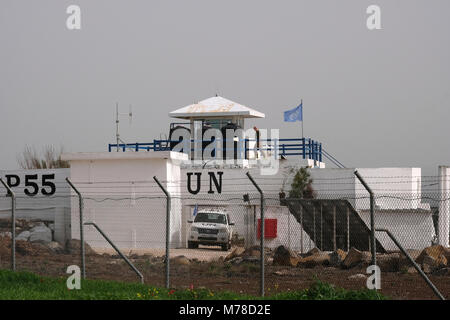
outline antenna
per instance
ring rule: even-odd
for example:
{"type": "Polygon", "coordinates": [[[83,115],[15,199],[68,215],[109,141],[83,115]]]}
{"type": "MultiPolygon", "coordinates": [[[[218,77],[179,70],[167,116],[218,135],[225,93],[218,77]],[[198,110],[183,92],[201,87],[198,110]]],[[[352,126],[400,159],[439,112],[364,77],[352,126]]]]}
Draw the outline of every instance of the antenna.
{"type": "Polygon", "coordinates": [[[120,143],[125,144],[125,142],[120,138],[119,129],[119,125],[120,121],[119,117],[124,115],[129,117],[129,124],[131,127],[132,119],[132,107],[130,103],[129,109],[129,113],[119,113],[119,105],[117,101],[116,103],[116,121],[115,119],[116,127],[116,142],[117,150],[115,151],[119,152],[120,148],[119,145],[120,143]]]}

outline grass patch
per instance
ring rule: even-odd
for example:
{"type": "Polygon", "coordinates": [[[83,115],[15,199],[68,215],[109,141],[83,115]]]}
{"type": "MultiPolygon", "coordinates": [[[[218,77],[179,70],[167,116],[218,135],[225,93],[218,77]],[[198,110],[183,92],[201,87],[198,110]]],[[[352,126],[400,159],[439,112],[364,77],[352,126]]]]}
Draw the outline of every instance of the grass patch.
{"type": "MultiPolygon", "coordinates": [[[[0,270],[0,300],[69,300],[73,299],[80,300],[145,300],[149,299],[178,300],[245,300],[262,299],[259,297],[228,292],[213,292],[207,289],[190,289],[178,290],[161,288],[137,283],[127,283],[111,281],[93,280],[83,280],[81,284],[81,290],[68,290],[66,286],[66,277],[54,278],[44,277],[28,272],[14,272],[7,270],[0,270]]],[[[265,297],[265,299],[276,300],[354,300],[367,299],[374,300],[385,299],[381,294],[370,290],[364,290],[352,291],[334,287],[326,283],[316,281],[310,288],[303,290],[278,293],[265,297]]]]}

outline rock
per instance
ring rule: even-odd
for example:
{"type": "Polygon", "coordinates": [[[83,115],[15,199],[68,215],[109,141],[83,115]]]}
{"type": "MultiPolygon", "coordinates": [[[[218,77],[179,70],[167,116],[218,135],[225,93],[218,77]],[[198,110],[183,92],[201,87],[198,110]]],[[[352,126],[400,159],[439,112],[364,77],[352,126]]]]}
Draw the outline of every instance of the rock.
{"type": "Polygon", "coordinates": [[[347,254],[343,250],[339,249],[337,249],[337,250],[329,254],[330,258],[330,265],[335,267],[339,267],[345,259],[347,254]]]}
{"type": "MultiPolygon", "coordinates": [[[[66,242],[65,247],[65,251],[69,254],[73,254],[78,255],[80,254],[80,250],[81,242],[79,239],[68,239],[66,242]]],[[[85,255],[95,255],[96,253],[90,246],[90,245],[85,242],[84,241],[85,255]]]]}
{"type": "Polygon", "coordinates": [[[352,247],[348,253],[347,254],[342,264],[343,267],[346,268],[351,268],[363,262],[364,256],[362,252],[352,247]]]}
{"type": "Polygon", "coordinates": [[[440,276],[450,276],[450,267],[448,267],[444,268],[438,269],[433,272],[433,275],[440,276]]]}
{"type": "Polygon", "coordinates": [[[11,232],[0,232],[0,237],[5,237],[12,238],[12,236],[11,232]]]}
{"type": "Polygon", "coordinates": [[[381,271],[386,272],[396,272],[400,270],[399,268],[399,264],[400,254],[398,253],[390,253],[392,254],[387,254],[377,255],[377,264],[381,271]]]}
{"type": "Polygon", "coordinates": [[[300,260],[297,254],[289,249],[281,245],[276,248],[273,259],[273,265],[286,266],[291,266],[296,267],[300,260]]]}
{"type": "Polygon", "coordinates": [[[242,256],[250,256],[259,257],[260,255],[260,246],[253,246],[247,249],[243,252],[242,256]]]}
{"type": "Polygon", "coordinates": [[[30,230],[30,234],[29,241],[32,242],[38,242],[46,244],[52,241],[52,234],[51,230],[42,223],[41,224],[35,227],[30,230]]]}
{"type": "Polygon", "coordinates": [[[33,243],[26,241],[22,240],[18,240],[17,242],[16,240],[16,252],[21,255],[26,256],[36,256],[45,255],[51,253],[50,249],[45,246],[44,244],[37,242],[33,243]]]}
{"type": "MultiPolygon", "coordinates": [[[[412,263],[409,260],[404,254],[400,253],[398,264],[398,271],[403,272],[407,272],[408,268],[412,267],[412,263]]],[[[413,260],[416,260],[420,254],[422,250],[408,249],[405,251],[410,255],[413,260]]]]}
{"type": "Polygon", "coordinates": [[[439,256],[436,262],[437,262],[437,267],[439,268],[444,267],[449,265],[449,262],[447,258],[443,255],[442,255],[440,256],[439,256]]]}
{"type": "Polygon", "coordinates": [[[426,273],[431,273],[438,269],[445,268],[447,264],[447,261],[444,255],[439,255],[436,260],[434,257],[427,255],[426,254],[422,260],[422,270],[426,273]]]}
{"type": "Polygon", "coordinates": [[[190,265],[190,263],[191,263],[189,259],[183,255],[179,255],[181,256],[177,256],[171,259],[170,258],[170,262],[176,265],[190,265]]]}
{"type": "Polygon", "coordinates": [[[279,270],[274,272],[273,274],[279,276],[285,276],[290,274],[289,270],[285,270],[287,269],[283,270],[279,270]]]}
{"type": "Polygon", "coordinates": [[[46,245],[51,251],[55,253],[60,254],[64,253],[64,249],[61,244],[57,243],[59,242],[52,241],[46,245]]]}
{"type": "Polygon", "coordinates": [[[298,263],[297,266],[301,267],[312,268],[318,266],[326,266],[330,264],[330,256],[327,252],[320,252],[303,258],[300,258],[298,263]]]}
{"type": "Polygon", "coordinates": [[[225,257],[225,261],[228,261],[236,257],[241,256],[244,254],[245,250],[243,247],[236,247],[225,257]]]}
{"type": "Polygon", "coordinates": [[[412,266],[411,267],[407,267],[406,269],[406,273],[411,274],[415,274],[419,272],[412,266]]]}
{"type": "Polygon", "coordinates": [[[241,262],[246,263],[259,263],[260,260],[259,257],[251,256],[246,256],[248,257],[243,257],[243,261],[241,262]]]}
{"type": "Polygon", "coordinates": [[[260,259],[258,257],[250,256],[245,256],[241,257],[236,257],[228,261],[227,263],[229,263],[233,265],[240,265],[244,263],[259,264],[260,259]]]}
{"type": "Polygon", "coordinates": [[[355,274],[348,277],[349,280],[355,280],[366,279],[367,277],[366,275],[359,273],[357,274],[355,274]]]}
{"type": "Polygon", "coordinates": [[[228,261],[230,263],[233,265],[238,265],[242,263],[244,259],[241,257],[236,257],[228,261]]]}
{"type": "Polygon", "coordinates": [[[316,247],[315,247],[311,249],[304,255],[307,256],[311,256],[317,254],[318,254],[322,251],[316,247]]]}
{"type": "Polygon", "coordinates": [[[30,231],[24,231],[20,233],[16,238],[16,240],[21,240],[28,241],[30,237],[31,234],[30,231]]]}
{"type": "Polygon", "coordinates": [[[47,226],[53,231],[55,231],[55,224],[53,223],[51,223],[47,226]]]}
{"type": "Polygon", "coordinates": [[[444,256],[444,258],[447,254],[447,249],[440,245],[433,245],[435,246],[428,247],[422,250],[422,251],[418,257],[417,257],[416,261],[418,264],[422,264],[426,256],[432,257],[433,259],[437,261],[440,256],[444,256]]]}

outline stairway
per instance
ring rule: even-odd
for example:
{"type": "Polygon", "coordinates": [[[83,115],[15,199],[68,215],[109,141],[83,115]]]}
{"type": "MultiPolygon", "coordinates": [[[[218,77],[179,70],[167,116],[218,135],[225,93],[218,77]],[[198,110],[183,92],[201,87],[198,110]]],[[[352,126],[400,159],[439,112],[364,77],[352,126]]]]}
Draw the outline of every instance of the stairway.
{"type": "MultiPolygon", "coordinates": [[[[285,202],[290,212],[296,219],[298,223],[302,224],[304,230],[314,242],[318,248],[324,251],[333,251],[340,249],[347,251],[352,247],[362,251],[370,251],[370,230],[353,207],[348,200],[308,199],[285,199],[285,202]]],[[[376,248],[377,252],[384,253],[386,252],[380,242],[376,239],[376,248]]]]}

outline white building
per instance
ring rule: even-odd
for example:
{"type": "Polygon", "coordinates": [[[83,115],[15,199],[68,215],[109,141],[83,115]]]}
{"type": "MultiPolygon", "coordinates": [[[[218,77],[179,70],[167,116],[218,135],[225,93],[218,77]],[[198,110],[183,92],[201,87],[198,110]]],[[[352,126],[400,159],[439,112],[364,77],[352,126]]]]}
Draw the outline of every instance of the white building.
{"type": "MultiPolygon", "coordinates": [[[[246,139],[244,152],[236,159],[225,161],[216,161],[199,153],[195,153],[187,147],[183,151],[188,154],[167,151],[172,148],[170,141],[155,140],[150,143],[122,145],[109,145],[109,151],[121,150],[126,152],[83,153],[65,154],[62,158],[71,162],[71,178],[85,196],[85,220],[93,220],[122,248],[151,248],[164,247],[165,198],[162,192],[153,181],[153,176],[157,176],[172,195],[171,222],[171,243],[173,247],[185,247],[189,220],[195,205],[225,207],[236,222],[235,231],[245,239],[246,245],[251,245],[257,242],[257,220],[259,216],[259,195],[245,174],[249,171],[264,191],[266,198],[266,219],[276,219],[277,229],[276,237],[267,239],[266,244],[271,247],[284,244],[296,249],[306,250],[316,245],[285,206],[279,206],[279,192],[284,184],[286,192],[290,183],[286,171],[291,167],[309,166],[317,199],[335,199],[346,198],[366,228],[369,224],[369,205],[368,194],[354,175],[354,169],[327,169],[322,159],[322,145],[310,139],[285,139],[261,137],[258,150],[255,137],[239,133],[232,136],[234,144],[246,139]],[[277,170],[268,175],[264,168],[273,164],[266,160],[270,158],[276,160],[277,170]],[[242,196],[248,192],[251,196],[250,203],[243,201],[242,196]]],[[[435,235],[430,207],[421,202],[421,168],[357,168],[376,194],[376,227],[390,229],[405,247],[418,249],[428,246],[435,235]]],[[[264,114],[221,97],[214,97],[169,113],[173,117],[190,121],[185,124],[177,124],[170,127],[183,126],[193,140],[188,144],[192,150],[205,131],[204,126],[220,129],[232,122],[237,129],[245,129],[245,119],[250,117],[261,118],[264,114]]],[[[108,245],[92,228],[86,228],[86,239],[91,246],[100,248],[108,245]]],[[[72,236],[78,237],[78,208],[72,201],[72,236]]],[[[379,234],[377,238],[385,250],[397,249],[385,235],[379,234]]],[[[205,144],[200,143],[202,150],[205,144]]],[[[251,134],[251,130],[245,132],[251,134]]]]}

